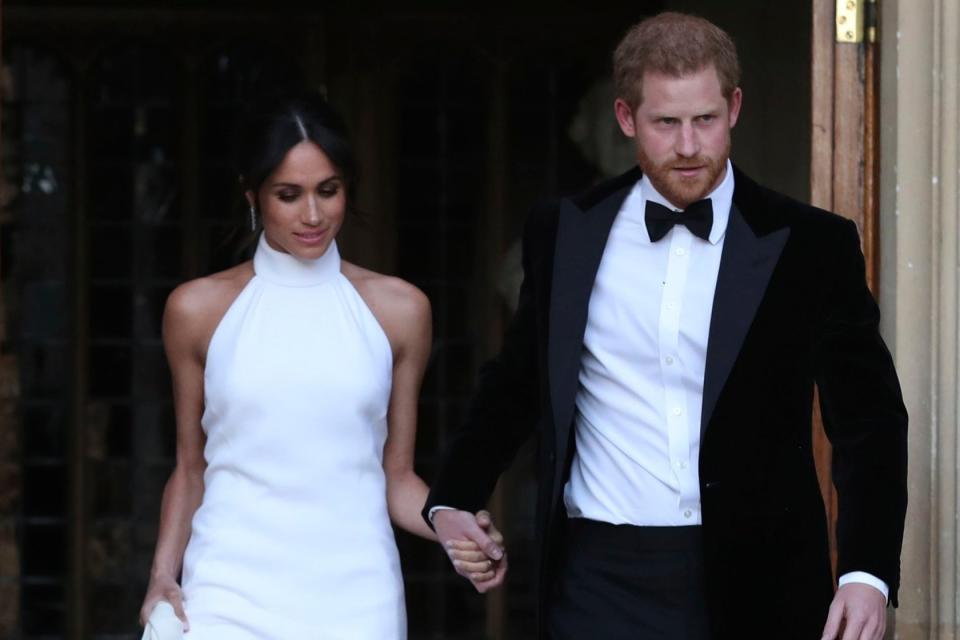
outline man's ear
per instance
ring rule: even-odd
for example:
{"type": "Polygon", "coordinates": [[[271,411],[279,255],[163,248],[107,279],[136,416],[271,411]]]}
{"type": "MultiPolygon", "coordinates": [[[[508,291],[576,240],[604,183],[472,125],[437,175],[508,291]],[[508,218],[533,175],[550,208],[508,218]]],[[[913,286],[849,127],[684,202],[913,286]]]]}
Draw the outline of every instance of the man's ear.
{"type": "Polygon", "coordinates": [[[734,89],[728,102],[729,112],[729,127],[732,129],[737,122],[742,104],[742,91],[740,87],[734,89]]]}
{"type": "Polygon", "coordinates": [[[621,98],[617,98],[614,104],[614,108],[617,121],[624,135],[630,138],[635,137],[636,133],[634,110],[626,101],[621,98]]]}

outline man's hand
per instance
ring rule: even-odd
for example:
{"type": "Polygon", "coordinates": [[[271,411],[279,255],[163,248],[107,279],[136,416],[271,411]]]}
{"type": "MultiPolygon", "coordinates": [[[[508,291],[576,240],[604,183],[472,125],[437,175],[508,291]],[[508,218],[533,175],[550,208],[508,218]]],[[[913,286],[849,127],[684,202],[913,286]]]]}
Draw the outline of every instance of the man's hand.
{"type": "Polygon", "coordinates": [[[826,623],[821,640],[881,640],[884,634],[886,623],[886,598],[879,590],[869,585],[860,583],[848,583],[839,588],[830,607],[826,623]]]}
{"type": "Polygon", "coordinates": [[[471,581],[478,592],[484,593],[502,584],[507,570],[507,562],[506,555],[502,547],[503,537],[493,525],[489,512],[481,511],[474,515],[462,510],[444,510],[436,511],[433,518],[434,528],[457,573],[471,581]]]}

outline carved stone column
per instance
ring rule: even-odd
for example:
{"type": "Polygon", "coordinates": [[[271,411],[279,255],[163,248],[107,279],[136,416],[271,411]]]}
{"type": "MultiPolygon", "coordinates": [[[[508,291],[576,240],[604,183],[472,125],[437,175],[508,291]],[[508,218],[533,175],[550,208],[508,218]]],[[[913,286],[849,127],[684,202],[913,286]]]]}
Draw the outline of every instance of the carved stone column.
{"type": "Polygon", "coordinates": [[[881,299],[886,334],[896,359],[910,416],[909,507],[903,557],[903,582],[894,630],[897,638],[951,640],[960,638],[958,542],[958,427],[957,394],[960,383],[958,241],[960,210],[960,71],[960,0],[884,0],[882,4],[881,201],[881,299]]]}

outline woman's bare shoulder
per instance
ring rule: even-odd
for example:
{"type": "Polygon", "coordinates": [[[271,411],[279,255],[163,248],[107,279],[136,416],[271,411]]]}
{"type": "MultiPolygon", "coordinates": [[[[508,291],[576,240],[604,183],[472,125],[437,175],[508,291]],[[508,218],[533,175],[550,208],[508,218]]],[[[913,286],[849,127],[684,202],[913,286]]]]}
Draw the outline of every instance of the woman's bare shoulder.
{"type": "Polygon", "coordinates": [[[194,316],[214,313],[222,307],[228,307],[253,276],[252,262],[248,261],[229,269],[185,282],[174,289],[168,297],[167,311],[180,315],[194,316]]]}
{"type": "Polygon", "coordinates": [[[248,261],[229,269],[185,282],[174,289],[170,294],[167,300],[164,319],[164,334],[167,339],[184,339],[202,356],[216,327],[230,306],[254,275],[252,262],[248,261]]]}
{"type": "Polygon", "coordinates": [[[381,274],[345,261],[342,264],[342,272],[364,299],[381,322],[397,320],[403,322],[429,319],[430,309],[429,299],[421,290],[414,285],[398,277],[381,274]],[[380,317],[381,312],[385,317],[380,317]]]}
{"type": "Polygon", "coordinates": [[[428,351],[432,327],[432,314],[429,299],[422,291],[412,284],[397,277],[384,275],[344,261],[341,270],[367,304],[384,331],[390,343],[395,358],[404,353],[428,351]]]}

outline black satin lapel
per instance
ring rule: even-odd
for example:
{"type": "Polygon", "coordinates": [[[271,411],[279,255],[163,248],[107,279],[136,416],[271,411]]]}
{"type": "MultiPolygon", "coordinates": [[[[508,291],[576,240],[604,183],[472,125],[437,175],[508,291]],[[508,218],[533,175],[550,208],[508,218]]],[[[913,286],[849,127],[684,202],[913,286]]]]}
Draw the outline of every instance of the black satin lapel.
{"type": "Polygon", "coordinates": [[[743,344],[789,234],[789,229],[785,228],[757,238],[735,205],[731,209],[724,242],[713,304],[706,359],[701,424],[701,435],[706,430],[719,397],[743,344]]]}
{"type": "Polygon", "coordinates": [[[572,420],[590,296],[595,278],[612,224],[630,187],[619,190],[585,213],[569,200],[561,201],[555,249],[549,324],[548,353],[548,371],[556,437],[557,466],[561,466],[566,457],[570,425],[572,420]]]}

